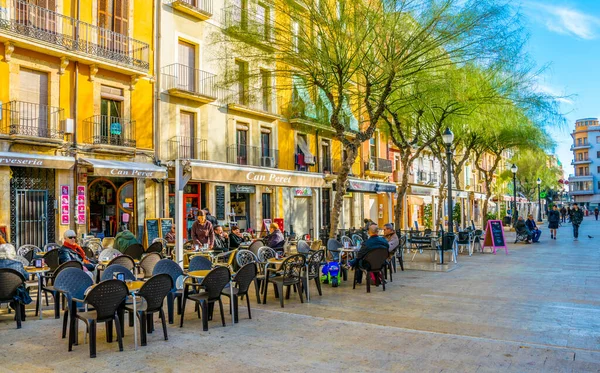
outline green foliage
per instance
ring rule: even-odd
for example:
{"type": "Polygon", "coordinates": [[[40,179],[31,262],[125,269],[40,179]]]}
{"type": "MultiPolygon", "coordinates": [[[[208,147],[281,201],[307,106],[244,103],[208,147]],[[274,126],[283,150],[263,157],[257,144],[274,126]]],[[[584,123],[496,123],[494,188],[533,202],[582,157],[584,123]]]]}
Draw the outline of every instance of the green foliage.
{"type": "Polygon", "coordinates": [[[425,228],[427,228],[432,229],[433,225],[433,209],[432,204],[426,204],[424,207],[424,215],[423,220],[425,228]]]}
{"type": "Polygon", "coordinates": [[[486,221],[493,220],[497,220],[498,217],[497,217],[495,213],[488,212],[486,216],[486,221]]]}
{"type": "Polygon", "coordinates": [[[461,205],[460,203],[456,203],[453,208],[453,212],[452,217],[453,215],[453,221],[459,224],[460,224],[461,220],[461,209],[462,211],[461,205]]]}

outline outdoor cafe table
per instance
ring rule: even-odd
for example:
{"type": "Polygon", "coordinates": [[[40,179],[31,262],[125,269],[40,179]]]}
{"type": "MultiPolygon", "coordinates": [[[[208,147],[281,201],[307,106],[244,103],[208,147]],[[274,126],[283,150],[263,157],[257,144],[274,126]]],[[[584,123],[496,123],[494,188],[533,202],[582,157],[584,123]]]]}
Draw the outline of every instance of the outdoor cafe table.
{"type": "MultiPolygon", "coordinates": [[[[285,260],[286,259],[269,258],[265,264],[265,280],[266,282],[268,266],[271,265],[277,270],[285,260]]],[[[309,272],[308,263],[307,261],[305,265],[306,271],[306,277],[307,283],[306,282],[307,303],[311,302],[310,301],[310,291],[309,272]]],[[[267,291],[267,287],[265,285],[265,292],[267,291]]],[[[282,294],[278,295],[282,297],[282,294]]]]}
{"type": "MultiPolygon", "coordinates": [[[[350,246],[352,247],[344,248],[343,247],[339,249],[340,253],[340,264],[343,264],[343,260],[341,255],[344,253],[355,255],[360,249],[361,248],[354,246],[350,246]]],[[[347,255],[346,258],[346,265],[349,265],[349,255],[347,255]]]]}
{"type": "MultiPolygon", "coordinates": [[[[145,281],[126,281],[127,288],[132,297],[133,307],[133,314],[134,326],[133,324],[134,332],[134,349],[137,350],[138,343],[137,332],[137,306],[136,295],[137,293],[143,285],[145,281]]],[[[121,320],[119,321],[122,323],[125,321],[121,320]]]]}
{"type": "Polygon", "coordinates": [[[39,311],[39,319],[42,320],[42,301],[41,303],[42,295],[42,274],[49,272],[51,270],[48,266],[42,267],[44,268],[39,268],[32,266],[26,266],[25,269],[30,275],[32,274],[36,274],[38,278],[38,285],[37,304],[37,308],[39,311]]]}
{"type": "MultiPolygon", "coordinates": [[[[206,277],[211,270],[199,270],[195,271],[191,271],[187,273],[188,276],[197,279],[202,279],[206,277]]],[[[230,306],[232,318],[232,326],[235,322],[235,314],[233,308],[233,285],[230,277],[229,285],[230,287],[230,306]]]]}

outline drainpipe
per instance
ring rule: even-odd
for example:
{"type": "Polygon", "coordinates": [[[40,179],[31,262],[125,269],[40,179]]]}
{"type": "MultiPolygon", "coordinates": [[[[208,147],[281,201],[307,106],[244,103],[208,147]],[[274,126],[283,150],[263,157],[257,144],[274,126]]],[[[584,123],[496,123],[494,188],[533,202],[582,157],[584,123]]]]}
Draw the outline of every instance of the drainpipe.
{"type": "MultiPolygon", "coordinates": [[[[161,35],[161,0],[156,0],[155,5],[156,9],[155,14],[155,18],[154,33],[153,37],[154,41],[154,75],[155,79],[154,86],[155,93],[154,91],[155,100],[153,101],[154,127],[154,151],[156,161],[159,165],[161,161],[160,142],[160,77],[160,57],[161,35]]],[[[159,217],[165,217],[165,180],[163,179],[160,184],[160,189],[158,198],[159,202],[159,217]]]]}
{"type": "MultiPolygon", "coordinates": [[[[73,187],[71,193],[71,199],[73,206],[76,205],[77,197],[77,187],[78,183],[77,176],[78,165],[77,152],[78,140],[77,136],[78,120],[78,100],[79,66],[79,62],[75,60],[75,67],[74,72],[75,76],[74,81],[74,86],[72,102],[73,126],[72,143],[71,147],[75,161],[73,172],[73,187]]],[[[70,229],[77,231],[76,214],[73,214],[73,219],[71,220],[70,229]]],[[[75,3],[76,8],[75,11],[77,22],[80,18],[80,0],[75,3]]],[[[75,39],[77,40],[79,36],[79,30],[77,26],[75,29],[75,39]]],[[[73,212],[77,209],[74,207],[73,212]]],[[[85,232],[85,225],[84,230],[85,232]]]]}

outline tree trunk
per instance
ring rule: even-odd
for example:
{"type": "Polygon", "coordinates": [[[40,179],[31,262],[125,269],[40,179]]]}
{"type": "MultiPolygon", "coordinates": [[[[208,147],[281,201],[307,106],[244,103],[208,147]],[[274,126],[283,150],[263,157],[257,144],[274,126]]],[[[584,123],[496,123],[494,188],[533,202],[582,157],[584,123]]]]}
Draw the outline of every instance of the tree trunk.
{"type": "Polygon", "coordinates": [[[403,204],[406,193],[408,188],[409,178],[409,165],[411,160],[410,157],[405,161],[402,161],[402,178],[401,183],[399,187],[398,194],[396,202],[395,215],[395,225],[396,229],[404,229],[404,208],[403,204]]]}
{"type": "Polygon", "coordinates": [[[440,181],[438,201],[437,212],[436,211],[437,219],[437,226],[444,226],[443,213],[443,209],[445,201],[445,193],[446,175],[446,171],[444,167],[440,166],[440,181]]]}
{"type": "Polygon", "coordinates": [[[342,161],[342,167],[336,179],[336,192],[333,205],[333,208],[331,212],[331,223],[329,235],[330,238],[335,238],[337,233],[339,223],[343,205],[343,200],[346,193],[348,176],[357,154],[357,150],[352,147],[346,149],[347,158],[342,161]]]}

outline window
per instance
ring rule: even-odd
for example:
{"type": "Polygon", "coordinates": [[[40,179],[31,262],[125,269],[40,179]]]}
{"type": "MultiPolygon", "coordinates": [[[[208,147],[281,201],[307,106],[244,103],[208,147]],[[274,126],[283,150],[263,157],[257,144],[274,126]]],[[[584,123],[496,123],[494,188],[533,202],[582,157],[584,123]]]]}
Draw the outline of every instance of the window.
{"type": "Polygon", "coordinates": [[[308,140],[307,135],[298,133],[296,142],[297,146],[296,151],[296,166],[297,170],[304,171],[308,171],[308,167],[311,165],[314,165],[315,161],[314,157],[310,150],[310,146],[308,140]]]}
{"type": "Polygon", "coordinates": [[[582,161],[583,159],[583,155],[584,154],[580,153],[576,156],[578,156],[578,161],[582,161]]]}
{"type": "MultiPolygon", "coordinates": [[[[128,35],[128,30],[129,4],[129,0],[98,0],[98,27],[113,31],[122,35],[128,35]]],[[[109,33],[99,32],[98,39],[101,48],[103,48],[125,52],[129,52],[128,43],[128,38],[116,38],[109,33]]]]}
{"type": "Polygon", "coordinates": [[[322,168],[322,172],[326,172],[330,173],[332,172],[331,161],[331,157],[330,142],[325,140],[324,139],[321,143],[321,156],[322,168]]]}
{"type": "Polygon", "coordinates": [[[371,158],[376,158],[377,156],[377,145],[375,137],[376,137],[376,134],[374,134],[372,138],[369,141],[369,153],[371,158]]]}
{"type": "Polygon", "coordinates": [[[270,157],[271,155],[271,134],[269,129],[265,129],[261,130],[261,153],[262,157],[270,157]]]}
{"type": "Polygon", "coordinates": [[[237,96],[238,104],[244,105],[248,105],[248,64],[244,61],[236,60],[235,63],[237,86],[237,96]]]}
{"type": "Polygon", "coordinates": [[[257,10],[256,15],[256,19],[258,26],[258,33],[265,42],[271,40],[271,28],[270,21],[271,17],[270,12],[270,8],[263,4],[258,4],[256,8],[257,10]]]}
{"type": "Polygon", "coordinates": [[[189,159],[196,159],[195,138],[195,113],[182,111],[180,113],[180,132],[181,136],[179,144],[179,153],[180,158],[189,159]]]}
{"type": "Polygon", "coordinates": [[[267,112],[270,112],[272,103],[271,96],[271,72],[267,70],[261,70],[260,74],[261,78],[261,87],[262,105],[262,109],[267,112]]]}
{"type": "Polygon", "coordinates": [[[292,39],[292,47],[294,52],[298,52],[299,50],[299,40],[300,24],[298,20],[292,19],[291,23],[292,39]]]}
{"type": "Polygon", "coordinates": [[[100,143],[104,144],[123,145],[123,137],[126,129],[122,119],[122,110],[124,98],[122,89],[105,86],[101,86],[101,94],[100,139],[100,143]]]}
{"type": "Polygon", "coordinates": [[[577,139],[577,144],[578,146],[582,145],[582,139],[580,138],[577,139]]]}
{"type": "Polygon", "coordinates": [[[248,140],[247,134],[248,132],[247,130],[237,129],[236,134],[237,160],[237,164],[246,165],[248,161],[248,150],[247,148],[248,144],[247,140],[248,140]]]}
{"type": "Polygon", "coordinates": [[[49,124],[49,109],[48,105],[49,101],[49,96],[48,73],[22,68],[19,71],[19,93],[18,115],[14,115],[12,119],[15,123],[11,123],[11,131],[15,131],[19,134],[43,137],[47,137],[49,124]]]}
{"type": "Polygon", "coordinates": [[[597,173],[600,173],[600,166],[598,166],[597,169],[597,173]]]}
{"type": "Polygon", "coordinates": [[[597,136],[596,139],[596,143],[599,144],[600,144],[600,136],[597,136]]]}
{"type": "Polygon", "coordinates": [[[600,151],[597,151],[597,158],[600,158],[600,151]]]}

